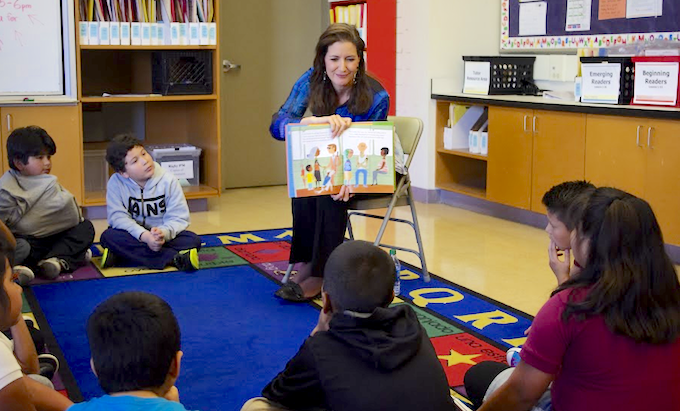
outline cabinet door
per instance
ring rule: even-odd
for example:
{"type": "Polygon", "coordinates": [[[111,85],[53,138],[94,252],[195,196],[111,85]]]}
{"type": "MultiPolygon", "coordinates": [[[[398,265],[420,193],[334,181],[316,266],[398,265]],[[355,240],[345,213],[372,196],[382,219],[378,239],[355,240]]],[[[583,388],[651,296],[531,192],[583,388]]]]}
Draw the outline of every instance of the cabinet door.
{"type": "Polygon", "coordinates": [[[586,114],[547,111],[534,111],[535,122],[532,118],[532,128],[534,128],[532,167],[532,178],[531,211],[545,213],[545,209],[541,201],[545,192],[553,186],[565,181],[582,180],[585,174],[585,154],[586,114]]]}
{"type": "Polygon", "coordinates": [[[644,143],[647,119],[625,118],[617,116],[606,116],[588,115],[586,129],[586,145],[585,178],[598,186],[612,186],[629,192],[637,196],[643,196],[644,192],[647,154],[644,143]]]}
{"type": "MultiPolygon", "coordinates": [[[[60,183],[75,196],[78,202],[82,204],[83,170],[82,161],[83,157],[78,104],[69,106],[42,106],[20,107],[3,107],[1,112],[2,122],[2,151],[5,152],[7,139],[12,130],[21,127],[32,125],[36,125],[44,128],[56,143],[57,152],[52,158],[52,169],[51,173],[58,177],[60,183]]],[[[4,153],[1,159],[5,170],[9,169],[7,157],[4,153]]]]}
{"type": "Polygon", "coordinates": [[[651,205],[662,229],[665,242],[680,246],[680,124],[674,121],[658,120],[650,120],[650,127],[646,127],[644,131],[644,142],[647,154],[647,169],[645,191],[645,198],[651,205]]]}
{"type": "Polygon", "coordinates": [[[531,193],[532,143],[531,121],[533,114],[532,110],[497,107],[491,106],[489,110],[489,130],[487,170],[487,200],[525,209],[530,209],[531,193]]]}

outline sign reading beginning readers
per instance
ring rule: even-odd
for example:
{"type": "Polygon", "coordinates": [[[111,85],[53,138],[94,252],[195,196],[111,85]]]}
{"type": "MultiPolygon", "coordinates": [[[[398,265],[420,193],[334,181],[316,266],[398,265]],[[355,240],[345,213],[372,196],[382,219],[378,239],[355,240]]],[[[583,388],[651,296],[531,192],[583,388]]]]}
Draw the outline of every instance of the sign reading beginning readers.
{"type": "Polygon", "coordinates": [[[581,101],[588,103],[608,103],[615,104],[618,102],[620,91],[620,85],[621,63],[609,63],[587,64],[582,64],[582,76],[583,80],[581,101]]]}
{"type": "Polygon", "coordinates": [[[678,92],[678,80],[680,63],[676,62],[635,62],[635,94],[633,104],[644,104],[673,106],[677,104],[678,92]]]}
{"type": "Polygon", "coordinates": [[[478,94],[487,95],[489,92],[491,69],[490,71],[491,62],[477,62],[465,61],[465,77],[463,93],[470,94],[478,94]]]}

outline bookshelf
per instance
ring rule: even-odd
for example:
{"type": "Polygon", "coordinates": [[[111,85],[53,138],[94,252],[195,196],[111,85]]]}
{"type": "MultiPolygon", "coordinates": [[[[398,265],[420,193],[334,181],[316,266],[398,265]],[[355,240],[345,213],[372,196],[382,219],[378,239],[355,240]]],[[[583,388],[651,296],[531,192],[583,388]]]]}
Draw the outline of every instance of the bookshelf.
{"type": "Polygon", "coordinates": [[[389,115],[395,115],[396,109],[396,0],[376,0],[344,1],[329,1],[331,12],[335,13],[336,7],[361,6],[366,16],[365,23],[363,27],[366,44],[366,55],[367,71],[381,83],[389,94],[391,101],[389,115]]]}
{"type": "MultiPolygon", "coordinates": [[[[220,86],[219,45],[89,45],[80,43],[80,37],[76,36],[76,59],[81,138],[80,142],[81,158],[87,153],[105,150],[106,140],[121,132],[133,132],[147,145],[188,143],[202,149],[200,164],[200,185],[183,187],[187,200],[197,200],[220,196],[221,191],[220,86]],[[154,52],[172,52],[209,53],[211,61],[212,89],[208,94],[154,95],[152,73],[154,52]],[[104,92],[115,96],[104,97],[104,92]]],[[[106,187],[86,187],[84,175],[82,203],[85,207],[97,207],[106,205],[106,187]]],[[[214,21],[219,32],[219,1],[215,0],[214,21]]],[[[76,0],[76,21],[81,21],[81,7],[84,0],[76,0]]],[[[108,175],[113,171],[108,167],[108,175]]]]}

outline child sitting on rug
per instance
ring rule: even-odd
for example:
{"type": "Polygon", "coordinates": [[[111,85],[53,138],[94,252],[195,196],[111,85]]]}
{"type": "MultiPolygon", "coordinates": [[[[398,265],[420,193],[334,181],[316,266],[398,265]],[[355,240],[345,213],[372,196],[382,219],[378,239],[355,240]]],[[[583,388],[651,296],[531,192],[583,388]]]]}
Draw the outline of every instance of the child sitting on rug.
{"type": "Polygon", "coordinates": [[[34,272],[41,277],[48,279],[55,279],[63,272],[69,272],[85,264],[91,257],[90,247],[94,239],[95,231],[91,222],[83,218],[81,211],[73,195],[59,184],[56,176],[50,174],[52,166],[51,157],[57,152],[55,143],[45,130],[35,125],[16,129],[7,138],[7,155],[10,168],[0,179],[0,220],[5,223],[17,239],[17,246],[15,262],[21,266],[15,268],[21,284],[26,285],[34,278],[34,272]]]}
{"type": "Polygon", "coordinates": [[[333,251],[325,266],[322,294],[323,306],[316,326],[297,353],[286,366],[262,391],[263,398],[253,398],[243,406],[242,411],[291,409],[296,410],[325,409],[337,411],[388,410],[454,410],[447,379],[428,336],[420,324],[413,309],[407,304],[389,307],[394,297],[395,267],[389,255],[370,243],[362,241],[350,241],[342,244],[333,251]]]}
{"type": "Polygon", "coordinates": [[[181,359],[183,354],[180,350],[180,329],[176,318],[167,302],[154,295],[142,292],[124,292],[113,296],[96,307],[87,322],[87,335],[92,356],[91,366],[98,379],[100,385],[107,395],[71,406],[68,411],[110,410],[141,411],[186,411],[185,407],[179,402],[179,393],[174,384],[179,376],[181,359]]]}
{"type": "Polygon", "coordinates": [[[107,185],[107,214],[110,227],[101,234],[101,242],[104,248],[101,263],[102,269],[118,265],[142,266],[154,269],[162,269],[172,263],[181,271],[196,271],[199,267],[198,250],[201,244],[200,238],[194,233],[187,230],[190,218],[189,210],[182,187],[174,176],[155,163],[141,142],[131,135],[119,135],[112,140],[107,147],[106,160],[116,172],[110,178],[107,185]]]}
{"type": "Polygon", "coordinates": [[[547,210],[548,223],[545,229],[550,238],[549,253],[549,264],[557,279],[558,286],[582,269],[578,261],[573,261],[575,266],[571,267],[570,249],[570,241],[571,235],[580,217],[589,196],[595,189],[595,185],[583,180],[564,182],[554,186],[543,195],[542,202],[547,210]]]}
{"type": "Polygon", "coordinates": [[[18,280],[11,270],[15,248],[15,241],[8,231],[0,230],[0,330],[10,330],[14,341],[10,341],[3,333],[0,333],[0,409],[5,410],[65,410],[72,405],[71,401],[59,393],[48,387],[52,384],[45,378],[38,375],[39,369],[39,360],[29,331],[21,313],[22,303],[22,288],[14,281],[18,280]]]}

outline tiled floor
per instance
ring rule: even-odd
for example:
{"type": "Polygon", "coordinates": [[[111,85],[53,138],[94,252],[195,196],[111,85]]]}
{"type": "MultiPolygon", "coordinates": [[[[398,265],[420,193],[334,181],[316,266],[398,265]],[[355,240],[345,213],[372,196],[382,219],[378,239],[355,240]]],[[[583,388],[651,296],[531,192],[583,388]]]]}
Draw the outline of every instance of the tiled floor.
{"type": "MultiPolygon", "coordinates": [[[[548,238],[542,230],[439,204],[427,204],[418,203],[417,207],[429,271],[478,292],[533,315],[538,311],[556,285],[555,279],[547,264],[548,238]]],[[[291,223],[290,202],[284,186],[229,190],[217,199],[210,199],[208,212],[192,213],[191,230],[201,234],[289,227],[291,223]]],[[[415,239],[409,226],[397,227],[389,226],[383,242],[415,247],[415,239]]],[[[371,219],[357,219],[354,223],[357,238],[373,240],[379,226],[379,221],[371,219]]],[[[418,258],[408,253],[399,253],[400,259],[419,266],[418,258]]],[[[98,237],[106,227],[106,220],[94,220],[98,237]]],[[[396,210],[396,217],[410,217],[409,209],[403,207],[396,210]]]]}

